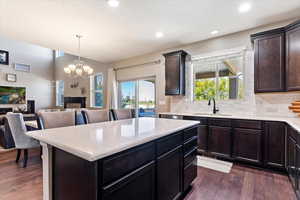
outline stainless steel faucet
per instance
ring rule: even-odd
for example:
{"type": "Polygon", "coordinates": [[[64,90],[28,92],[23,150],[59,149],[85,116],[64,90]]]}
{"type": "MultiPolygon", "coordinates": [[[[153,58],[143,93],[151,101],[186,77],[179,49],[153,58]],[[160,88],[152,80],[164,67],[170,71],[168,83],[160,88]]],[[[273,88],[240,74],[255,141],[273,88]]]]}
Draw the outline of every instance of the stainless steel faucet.
{"type": "Polygon", "coordinates": [[[209,107],[211,104],[211,100],[213,100],[213,114],[216,114],[219,110],[220,109],[216,108],[216,103],[215,98],[210,98],[208,102],[209,107]]]}

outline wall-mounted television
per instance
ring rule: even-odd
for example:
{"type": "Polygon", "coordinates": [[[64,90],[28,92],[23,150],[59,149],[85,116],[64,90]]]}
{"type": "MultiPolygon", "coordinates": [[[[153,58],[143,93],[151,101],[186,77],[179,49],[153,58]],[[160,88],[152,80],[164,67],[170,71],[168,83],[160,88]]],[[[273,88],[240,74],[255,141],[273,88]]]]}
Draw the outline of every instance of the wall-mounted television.
{"type": "Polygon", "coordinates": [[[0,86],[0,104],[26,104],[26,88],[24,87],[14,87],[4,86],[0,86]]]}

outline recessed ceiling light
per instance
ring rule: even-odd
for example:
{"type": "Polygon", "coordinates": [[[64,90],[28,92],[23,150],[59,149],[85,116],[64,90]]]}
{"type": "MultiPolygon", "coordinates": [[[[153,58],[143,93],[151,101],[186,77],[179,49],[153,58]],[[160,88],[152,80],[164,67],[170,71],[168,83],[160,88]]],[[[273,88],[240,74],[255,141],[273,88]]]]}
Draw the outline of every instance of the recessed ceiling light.
{"type": "Polygon", "coordinates": [[[245,13],[251,10],[252,6],[249,2],[245,2],[247,3],[242,3],[239,7],[238,9],[240,13],[245,13]]]}
{"type": "Polygon", "coordinates": [[[157,37],[155,38],[161,38],[165,35],[161,32],[156,32],[155,36],[157,37]]]}
{"type": "Polygon", "coordinates": [[[213,35],[215,35],[219,33],[219,31],[217,30],[215,30],[210,33],[213,35]]]}
{"type": "Polygon", "coordinates": [[[111,7],[118,7],[120,2],[117,0],[107,0],[108,5],[111,7]]]}

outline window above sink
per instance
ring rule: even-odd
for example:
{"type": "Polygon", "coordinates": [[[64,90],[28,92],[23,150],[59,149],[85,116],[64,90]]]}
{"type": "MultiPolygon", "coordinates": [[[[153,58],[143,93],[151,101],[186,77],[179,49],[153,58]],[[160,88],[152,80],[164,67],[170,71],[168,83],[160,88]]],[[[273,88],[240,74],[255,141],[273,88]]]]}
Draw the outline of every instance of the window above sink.
{"type": "Polygon", "coordinates": [[[191,77],[191,89],[192,97],[193,101],[199,101],[208,100],[213,97],[218,100],[231,100],[242,99],[244,96],[244,51],[240,51],[238,52],[225,54],[217,56],[211,56],[194,58],[192,61],[191,69],[189,73],[191,77]]]}

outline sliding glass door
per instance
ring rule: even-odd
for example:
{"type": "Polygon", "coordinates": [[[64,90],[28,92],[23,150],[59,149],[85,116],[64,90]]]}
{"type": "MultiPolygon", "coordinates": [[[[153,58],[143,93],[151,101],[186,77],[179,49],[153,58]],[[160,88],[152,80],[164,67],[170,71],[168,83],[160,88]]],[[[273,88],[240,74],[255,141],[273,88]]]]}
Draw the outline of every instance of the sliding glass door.
{"type": "Polygon", "coordinates": [[[140,117],[148,117],[155,116],[155,79],[153,78],[146,78],[148,79],[133,80],[129,81],[125,81],[119,82],[119,108],[128,109],[134,109],[136,110],[136,114],[140,117]]]}

